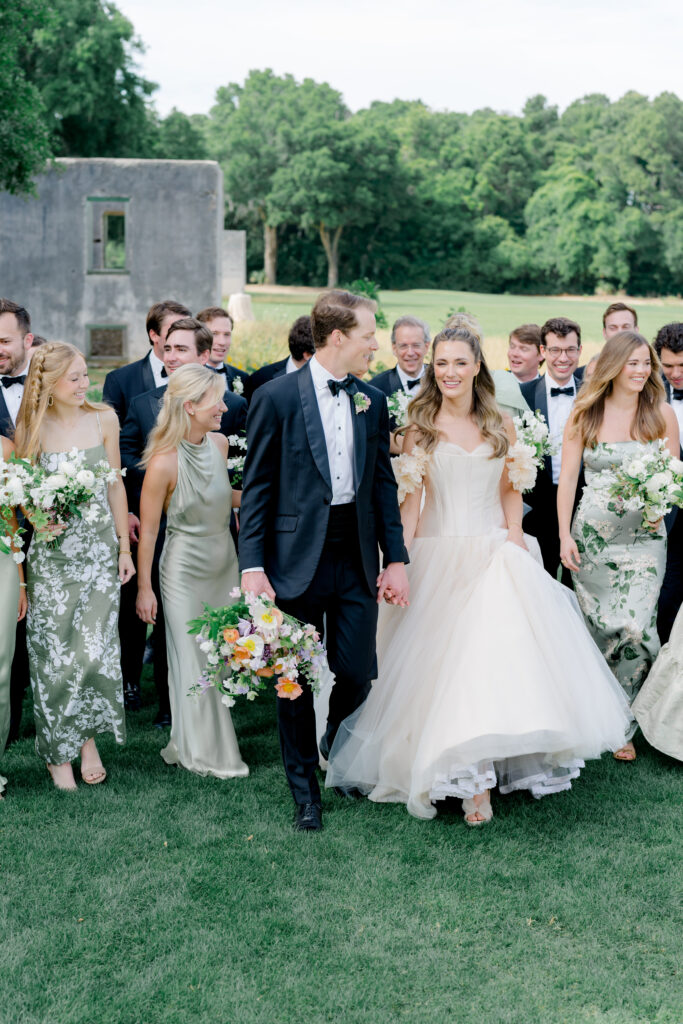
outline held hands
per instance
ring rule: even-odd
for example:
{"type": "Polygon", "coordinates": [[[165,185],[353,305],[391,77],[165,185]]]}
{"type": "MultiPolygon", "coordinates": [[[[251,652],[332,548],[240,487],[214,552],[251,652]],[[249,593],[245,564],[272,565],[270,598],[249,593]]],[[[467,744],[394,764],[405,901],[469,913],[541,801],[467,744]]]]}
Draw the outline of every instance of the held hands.
{"type": "Polygon", "coordinates": [[[136,572],[130,553],[120,553],[118,560],[119,578],[121,583],[124,584],[128,582],[136,572]]]}
{"type": "Polygon", "coordinates": [[[561,565],[575,572],[579,569],[581,560],[576,543],[570,535],[561,539],[560,557],[561,565]]]}
{"type": "Polygon", "coordinates": [[[402,607],[407,607],[409,603],[409,584],[404,564],[400,561],[388,565],[380,574],[377,579],[378,594],[377,599],[378,605],[383,600],[390,604],[402,607]]]}
{"type": "Polygon", "coordinates": [[[259,571],[253,572],[243,572],[241,578],[241,588],[243,592],[257,595],[264,594],[271,600],[275,600],[275,592],[271,585],[265,572],[259,571]]]}
{"type": "Polygon", "coordinates": [[[139,589],[136,601],[136,611],[138,616],[145,623],[154,625],[156,621],[157,609],[157,600],[151,588],[139,589]]]}
{"type": "Polygon", "coordinates": [[[131,544],[138,543],[139,539],[140,520],[134,513],[130,512],[128,514],[128,519],[129,539],[131,544]]]}

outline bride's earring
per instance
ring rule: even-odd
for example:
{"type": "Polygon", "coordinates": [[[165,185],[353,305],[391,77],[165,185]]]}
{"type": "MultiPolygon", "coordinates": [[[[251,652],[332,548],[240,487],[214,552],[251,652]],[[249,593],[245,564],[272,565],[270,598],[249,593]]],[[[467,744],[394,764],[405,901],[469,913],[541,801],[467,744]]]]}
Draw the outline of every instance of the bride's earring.
{"type": "Polygon", "coordinates": [[[49,395],[48,397],[47,406],[50,407],[54,404],[52,395],[49,395]]]}

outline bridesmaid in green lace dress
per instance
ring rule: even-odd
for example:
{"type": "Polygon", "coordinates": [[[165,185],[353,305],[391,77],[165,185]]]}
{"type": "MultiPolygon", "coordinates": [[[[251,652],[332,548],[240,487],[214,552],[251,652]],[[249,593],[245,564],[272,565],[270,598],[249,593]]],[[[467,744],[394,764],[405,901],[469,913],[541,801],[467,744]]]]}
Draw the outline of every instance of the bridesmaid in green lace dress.
{"type": "MultiPolygon", "coordinates": [[[[11,554],[0,553],[0,758],[4,752],[10,725],[10,680],[16,633],[16,622],[24,618],[27,608],[26,590],[22,563],[17,565],[11,554]]],[[[7,461],[14,449],[12,444],[5,436],[0,437],[2,458],[7,461]]],[[[0,800],[7,780],[0,774],[0,800]]]]}
{"type": "MultiPolygon", "coordinates": [[[[679,456],[679,435],[677,417],[666,402],[657,355],[643,336],[634,331],[624,331],[609,339],[600,353],[592,376],[580,392],[564,434],[558,504],[562,563],[575,573],[574,588],[587,625],[630,702],[634,700],[659,650],[656,622],[657,602],[666,564],[666,534],[662,520],[648,528],[642,526],[642,510],[619,515],[607,509],[607,501],[596,484],[596,475],[632,460],[665,437],[673,458],[679,456]],[[570,529],[571,515],[582,458],[587,483],[570,529]]],[[[613,755],[620,760],[635,761],[635,749],[631,740],[613,755]]]]}
{"type": "MultiPolygon", "coordinates": [[[[126,740],[117,625],[120,585],[133,575],[127,520],[127,501],[120,476],[114,484],[103,484],[93,500],[107,514],[94,523],[74,516],[66,526],[51,526],[47,532],[61,537],[59,547],[51,548],[34,534],[27,558],[28,601],[27,637],[38,754],[44,758],[56,788],[71,790],[77,788],[71,762],[80,755],[81,778],[88,784],[102,783],[106,776],[94,739],[97,733],[112,732],[119,743],[126,740]]],[[[54,471],[74,447],[85,454],[87,466],[106,459],[113,468],[120,468],[117,416],[109,407],[90,403],[85,396],[89,383],[85,359],[75,347],[59,342],[42,345],[32,357],[16,428],[17,454],[54,471]]]]}
{"type": "Polygon", "coordinates": [[[228,440],[219,431],[224,406],[224,378],[200,365],[185,365],[174,371],[170,378],[156,426],[149,440],[142,463],[147,466],[141,498],[141,522],[138,555],[138,613],[145,623],[154,623],[158,603],[151,585],[151,568],[161,515],[167,513],[166,536],[160,564],[160,583],[167,626],[166,632],[172,724],[170,741],[160,754],[167,763],[180,765],[198,774],[226,778],[248,775],[248,767],[242,760],[230,714],[213,686],[200,696],[189,695],[190,687],[198,681],[206,666],[206,656],[188,631],[188,622],[202,613],[204,602],[216,608],[232,603],[231,592],[239,583],[237,555],[230,531],[230,508],[239,506],[241,492],[232,492],[227,470],[228,440]]]}

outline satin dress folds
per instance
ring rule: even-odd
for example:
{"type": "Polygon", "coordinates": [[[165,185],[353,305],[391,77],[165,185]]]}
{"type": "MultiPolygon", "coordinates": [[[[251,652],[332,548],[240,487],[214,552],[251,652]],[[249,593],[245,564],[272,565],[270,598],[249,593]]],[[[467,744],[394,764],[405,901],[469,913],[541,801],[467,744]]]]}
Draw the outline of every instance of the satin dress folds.
{"type": "Polygon", "coordinates": [[[455,444],[441,442],[430,456],[425,477],[425,500],[409,557],[410,606],[405,610],[385,605],[380,610],[378,634],[379,675],[364,705],[344,722],[330,754],[327,786],[357,787],[376,802],[405,802],[410,813],[424,819],[436,815],[434,803],[447,797],[469,798],[496,785],[503,793],[526,788],[536,797],[570,788],[585,760],[622,746],[631,721],[627,701],[587,630],[573,594],[545,572],[536,540],[525,536],[529,552],[508,541],[499,489],[505,459],[494,458],[487,442],[468,452],[455,444]]]}
{"type": "MultiPolygon", "coordinates": [[[[19,581],[17,567],[11,555],[0,553],[0,724],[0,758],[4,751],[10,727],[10,683],[12,662],[14,653],[19,592],[19,581]]],[[[7,780],[0,774],[0,795],[4,790],[7,780]]]]}
{"type": "Polygon", "coordinates": [[[201,614],[205,603],[215,608],[231,604],[230,592],[239,582],[236,550],[230,533],[231,489],[225,460],[209,436],[197,445],[184,440],[178,446],[178,470],[177,483],[168,506],[166,536],[160,563],[160,583],[166,621],[166,634],[172,726],[169,743],[160,753],[167,764],[178,764],[198,774],[227,778],[248,775],[249,769],[242,759],[229,711],[222,703],[219,692],[212,686],[199,696],[188,693],[205,669],[206,659],[194,637],[188,634],[188,622],[201,614]]]}

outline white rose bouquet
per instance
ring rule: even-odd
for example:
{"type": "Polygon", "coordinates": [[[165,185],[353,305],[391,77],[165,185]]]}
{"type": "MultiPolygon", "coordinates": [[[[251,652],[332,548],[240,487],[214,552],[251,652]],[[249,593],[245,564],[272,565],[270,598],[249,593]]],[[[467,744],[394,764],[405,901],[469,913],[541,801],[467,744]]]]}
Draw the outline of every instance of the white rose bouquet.
{"type": "Polygon", "coordinates": [[[629,512],[642,511],[642,526],[649,529],[668,513],[674,505],[683,506],[683,462],[671,456],[667,449],[665,439],[659,442],[613,469],[605,470],[596,476],[594,483],[595,489],[603,492],[606,502],[606,508],[621,518],[629,512]]]}
{"type": "Polygon", "coordinates": [[[74,447],[53,473],[38,464],[29,466],[32,474],[23,505],[26,514],[36,531],[36,539],[54,548],[59,546],[61,537],[54,535],[54,527],[65,527],[72,517],[82,518],[89,523],[94,523],[108,518],[109,513],[92,500],[103,482],[107,484],[115,482],[125,471],[113,469],[103,459],[90,468],[86,465],[85,454],[74,447]]]}
{"type": "Polygon", "coordinates": [[[408,403],[415,397],[401,389],[387,397],[387,405],[390,416],[395,420],[398,429],[406,425],[408,403]]]}
{"type": "Polygon", "coordinates": [[[15,562],[19,563],[23,561],[25,556],[21,548],[21,535],[25,532],[23,528],[16,525],[16,508],[25,504],[27,497],[27,489],[33,479],[31,464],[18,459],[13,454],[7,462],[0,457],[0,529],[4,530],[4,535],[0,537],[0,553],[11,554],[15,562]]]}
{"type": "Polygon", "coordinates": [[[538,412],[534,413],[527,411],[513,419],[517,437],[515,444],[510,449],[508,455],[508,472],[513,488],[523,493],[533,489],[538,471],[541,467],[546,456],[552,456],[555,452],[550,440],[548,426],[538,412]]]}
{"type": "Polygon", "coordinates": [[[212,608],[206,605],[203,615],[189,622],[188,633],[195,635],[200,648],[207,655],[207,669],[190,690],[190,694],[200,694],[212,686],[218,689],[226,706],[234,707],[235,697],[243,695],[251,701],[265,688],[269,679],[273,679],[276,692],[280,698],[294,700],[303,692],[302,681],[307,681],[314,693],[318,692],[321,676],[326,664],[325,650],[314,626],[304,624],[290,615],[284,613],[264,595],[242,594],[237,587],[231,594],[237,602],[224,608],[212,608]]]}
{"type": "MultiPolygon", "coordinates": [[[[230,472],[230,478],[233,489],[240,489],[242,485],[245,460],[246,455],[236,455],[234,456],[229,456],[227,462],[227,467],[230,472]]],[[[229,446],[231,450],[237,449],[246,452],[247,448],[247,438],[241,435],[229,435],[228,440],[229,446]]]]}

